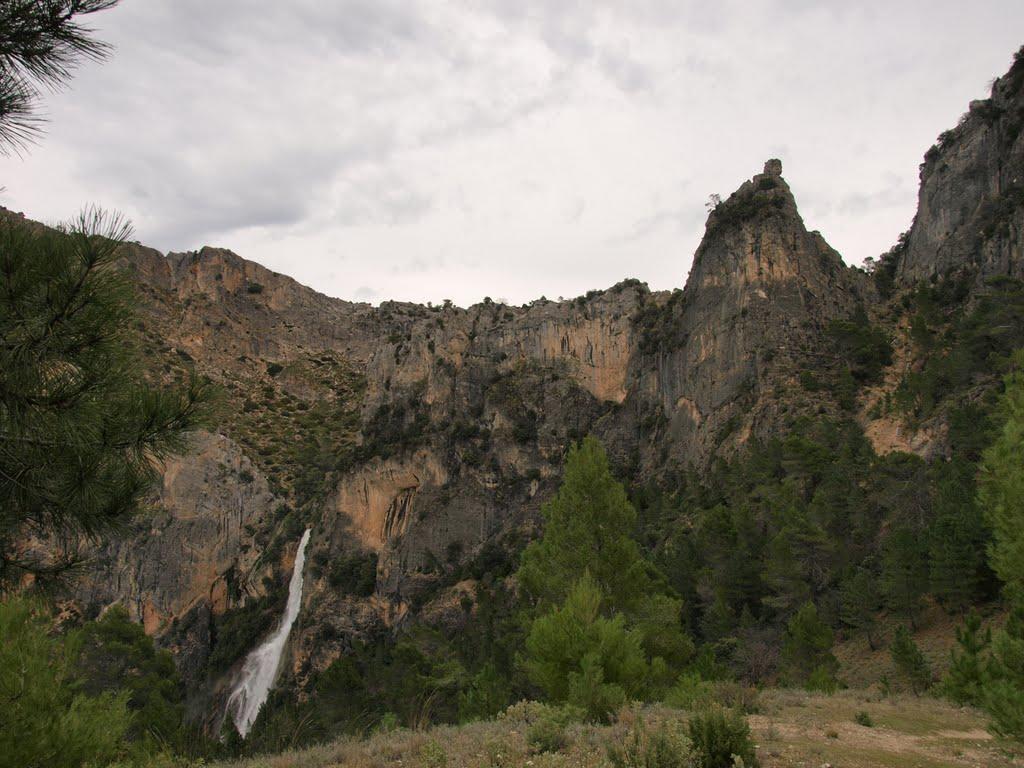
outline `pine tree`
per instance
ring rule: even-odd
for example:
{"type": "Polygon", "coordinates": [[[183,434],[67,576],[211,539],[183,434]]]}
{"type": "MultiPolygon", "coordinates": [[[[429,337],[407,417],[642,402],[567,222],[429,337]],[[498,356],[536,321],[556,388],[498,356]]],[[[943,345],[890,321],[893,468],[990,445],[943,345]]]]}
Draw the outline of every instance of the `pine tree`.
{"type": "Polygon", "coordinates": [[[1024,608],[1018,605],[1012,611],[1004,630],[997,633],[993,640],[992,663],[990,667],[990,679],[986,686],[983,704],[992,719],[991,729],[1000,735],[1024,741],[1024,608]]]}
{"type": "Polygon", "coordinates": [[[909,526],[900,526],[891,532],[883,547],[881,585],[886,604],[892,610],[906,617],[912,626],[916,626],[916,616],[921,606],[921,602],[928,585],[928,571],[926,553],[919,534],[909,526]]]}
{"type": "Polygon", "coordinates": [[[987,685],[984,706],[992,718],[993,731],[1024,741],[1024,371],[1024,351],[1014,355],[1014,371],[1005,379],[1005,392],[1001,402],[1004,423],[995,442],[984,454],[978,499],[992,527],[993,536],[989,551],[991,566],[1004,584],[1004,589],[1012,608],[1006,628],[994,636],[991,671],[993,680],[987,685]]]}
{"type": "Polygon", "coordinates": [[[1024,601],[1024,369],[1024,350],[1015,355],[1016,371],[1007,376],[1001,406],[1004,423],[994,444],[984,453],[979,490],[979,500],[992,528],[993,540],[989,550],[991,567],[1004,584],[1009,598],[1014,601],[1024,601]]]}
{"type": "Polygon", "coordinates": [[[821,620],[816,606],[812,602],[808,602],[797,611],[787,624],[782,647],[782,661],[789,674],[802,683],[809,684],[813,683],[815,688],[829,687],[835,684],[835,675],[838,671],[839,665],[831,650],[833,645],[834,636],[831,628],[821,620]]]}
{"type": "Polygon", "coordinates": [[[22,147],[39,133],[41,121],[35,109],[41,87],[50,90],[59,88],[69,80],[76,65],[83,59],[103,60],[109,51],[109,46],[92,38],[92,30],[81,25],[76,18],[114,7],[120,0],[4,0],[0,5],[0,153],[6,154],[22,147]]]}
{"type": "Polygon", "coordinates": [[[991,643],[991,630],[987,629],[981,633],[981,617],[973,610],[966,618],[963,626],[956,629],[957,647],[951,651],[951,664],[942,681],[942,691],[945,696],[960,705],[969,704],[975,706],[981,705],[984,699],[986,685],[990,677],[988,654],[991,643]]]}
{"type": "Polygon", "coordinates": [[[855,630],[864,632],[871,649],[875,651],[873,632],[876,622],[875,615],[880,605],[881,599],[878,590],[875,576],[867,568],[859,568],[854,574],[843,582],[840,588],[840,621],[855,630]]]}
{"type": "Polygon", "coordinates": [[[984,522],[974,497],[973,481],[970,477],[971,468],[958,461],[940,468],[941,475],[936,488],[935,510],[936,518],[929,530],[930,590],[949,612],[959,612],[972,603],[978,588],[984,553],[984,522]]]}
{"type": "Polygon", "coordinates": [[[132,295],[126,276],[115,266],[118,250],[131,231],[120,219],[91,210],[73,226],[57,230],[32,226],[9,218],[0,219],[0,584],[11,581],[27,570],[40,576],[62,571],[75,561],[76,547],[83,538],[96,537],[124,523],[154,478],[156,461],[183,446],[183,435],[201,416],[204,386],[196,379],[184,390],[168,390],[145,381],[131,331],[132,295]],[[25,549],[30,537],[46,541],[65,554],[55,561],[25,549]]]}
{"type": "Polygon", "coordinates": [[[76,634],[51,636],[51,618],[36,605],[20,598],[10,598],[0,605],[0,764],[7,766],[46,766],[50,768],[79,768],[84,765],[109,765],[124,753],[124,738],[131,722],[127,692],[116,694],[107,691],[94,697],[80,692],[74,673],[75,648],[78,640],[76,634]]]}
{"type": "Polygon", "coordinates": [[[907,628],[901,625],[897,630],[890,648],[891,656],[898,672],[910,685],[915,694],[919,694],[928,688],[932,681],[932,673],[931,668],[926,659],[912,638],[907,628]]]}
{"type": "Polygon", "coordinates": [[[612,476],[604,448],[597,439],[589,437],[569,450],[562,484],[556,496],[541,508],[545,523],[542,538],[530,544],[523,553],[517,578],[525,594],[541,608],[561,603],[584,572],[589,572],[610,610],[627,612],[634,608],[642,596],[652,591],[650,568],[631,535],[636,523],[636,512],[626,495],[624,487],[612,476]]]}
{"type": "Polygon", "coordinates": [[[552,701],[569,703],[584,708],[592,719],[603,721],[628,699],[644,693],[649,671],[644,656],[641,633],[627,629],[621,614],[609,619],[601,616],[602,594],[596,581],[586,572],[568,594],[563,605],[534,620],[527,638],[525,667],[531,681],[545,692],[552,701]]]}

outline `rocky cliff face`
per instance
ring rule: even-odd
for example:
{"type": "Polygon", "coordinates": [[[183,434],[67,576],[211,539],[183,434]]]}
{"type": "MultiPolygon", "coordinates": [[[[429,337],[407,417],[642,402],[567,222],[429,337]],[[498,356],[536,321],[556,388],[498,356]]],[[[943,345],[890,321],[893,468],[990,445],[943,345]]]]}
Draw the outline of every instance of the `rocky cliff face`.
{"type": "Polygon", "coordinates": [[[1008,275],[1019,277],[1023,274],[1020,257],[1024,227],[1024,59],[1019,54],[1008,74],[993,83],[991,98],[973,102],[957,126],[941,135],[937,144],[929,150],[922,165],[918,210],[911,229],[906,250],[899,267],[899,276],[904,283],[912,283],[966,267],[977,271],[981,276],[1008,275]]]}
{"type": "MultiPolygon", "coordinates": [[[[448,623],[466,619],[458,604],[471,585],[444,581],[458,565],[506,551],[536,530],[540,505],[555,491],[565,447],[590,432],[602,437],[622,474],[644,481],[672,468],[702,467],[756,439],[776,434],[800,415],[837,412],[832,393],[808,389],[800,374],[836,366],[831,324],[858,316],[891,321],[869,275],[846,266],[818,232],[807,232],[778,161],[774,160],[713,210],[683,291],[653,293],[635,280],[571,300],[513,307],[487,302],[466,309],[385,303],[377,307],[331,299],[219,248],[165,256],[140,246],[126,247],[125,264],[137,278],[140,295],[139,339],[155,377],[173,381],[192,367],[219,385],[223,404],[211,434],[197,435],[190,452],[168,464],[152,510],[127,537],[107,547],[77,598],[96,609],[115,601],[124,602],[154,635],[176,650],[193,689],[214,692],[274,617],[268,603],[286,579],[293,545],[306,525],[313,525],[302,612],[291,642],[290,671],[297,680],[329,663],[360,637],[393,630],[417,615],[448,623]]],[[[897,292],[952,269],[970,268],[982,275],[1022,275],[1022,61],[924,162],[919,212],[896,270],[897,292]]],[[[937,438],[927,432],[905,439],[866,412],[860,414],[877,446],[928,452],[937,438]]]]}
{"type": "Polygon", "coordinates": [[[807,232],[777,160],[770,160],[765,168],[712,211],[684,290],[668,300],[648,331],[656,340],[640,363],[639,380],[642,389],[656,394],[657,403],[666,416],[679,460],[701,464],[725,444],[734,447],[747,441],[751,435],[764,437],[780,426],[778,387],[795,387],[798,372],[817,363],[826,328],[832,320],[849,317],[870,295],[870,287],[862,274],[845,266],[840,257],[817,232],[807,232]]]}

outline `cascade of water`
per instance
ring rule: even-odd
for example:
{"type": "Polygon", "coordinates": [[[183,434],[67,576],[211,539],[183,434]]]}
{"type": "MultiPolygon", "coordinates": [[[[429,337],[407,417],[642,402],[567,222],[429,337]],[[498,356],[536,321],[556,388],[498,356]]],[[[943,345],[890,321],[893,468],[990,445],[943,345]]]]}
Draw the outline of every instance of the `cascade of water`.
{"type": "Polygon", "coordinates": [[[310,529],[307,529],[301,538],[296,555],[290,584],[286,609],[281,621],[274,633],[248,655],[244,663],[240,676],[227,701],[227,713],[231,716],[240,735],[245,738],[275,682],[282,654],[291,629],[299,613],[303,586],[303,571],[306,547],[310,536],[310,529]]]}

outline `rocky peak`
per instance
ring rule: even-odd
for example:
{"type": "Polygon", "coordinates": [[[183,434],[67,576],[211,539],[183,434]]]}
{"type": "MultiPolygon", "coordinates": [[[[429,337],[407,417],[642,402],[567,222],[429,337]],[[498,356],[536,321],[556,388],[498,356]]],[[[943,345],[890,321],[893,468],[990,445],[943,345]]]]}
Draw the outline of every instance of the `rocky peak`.
{"type": "Polygon", "coordinates": [[[899,280],[907,285],[964,268],[975,270],[981,278],[998,274],[1024,277],[1024,129],[1024,48],[1020,49],[1009,72],[994,82],[989,99],[973,101],[956,127],[940,135],[936,144],[929,149],[922,164],[918,208],[898,269],[899,280]]]}
{"type": "Polygon", "coordinates": [[[752,434],[765,434],[778,426],[769,408],[768,382],[794,381],[812,353],[820,349],[826,327],[834,319],[851,316],[860,300],[863,278],[844,265],[840,257],[817,232],[807,232],[791,191],[781,174],[781,161],[771,158],[762,170],[712,209],[684,291],[678,297],[673,326],[680,329],[670,354],[657,362],[657,385],[663,409],[670,417],[681,460],[703,463],[719,449],[726,437],[740,445],[752,434]]]}

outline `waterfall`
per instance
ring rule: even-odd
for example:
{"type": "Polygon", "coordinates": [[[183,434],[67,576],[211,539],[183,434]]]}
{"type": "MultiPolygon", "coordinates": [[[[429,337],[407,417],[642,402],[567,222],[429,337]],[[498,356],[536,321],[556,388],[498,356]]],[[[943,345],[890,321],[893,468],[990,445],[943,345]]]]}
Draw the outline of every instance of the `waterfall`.
{"type": "Polygon", "coordinates": [[[306,548],[311,532],[308,528],[301,538],[296,555],[290,583],[286,610],[275,632],[246,657],[239,679],[229,696],[227,703],[227,714],[231,716],[240,735],[244,738],[250,730],[276,679],[279,665],[286,641],[299,612],[303,586],[303,571],[306,548]]]}

